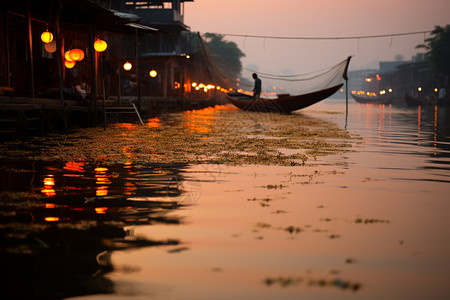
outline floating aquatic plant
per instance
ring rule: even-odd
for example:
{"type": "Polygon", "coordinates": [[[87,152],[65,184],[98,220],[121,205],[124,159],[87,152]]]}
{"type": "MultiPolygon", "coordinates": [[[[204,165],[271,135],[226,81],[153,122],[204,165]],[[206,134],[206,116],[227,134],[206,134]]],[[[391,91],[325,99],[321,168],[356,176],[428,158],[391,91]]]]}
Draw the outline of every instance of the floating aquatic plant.
{"type": "Polygon", "coordinates": [[[204,110],[170,114],[165,118],[160,119],[159,127],[123,123],[110,125],[106,131],[102,128],[86,128],[75,131],[67,135],[50,134],[43,137],[35,137],[25,141],[8,142],[0,145],[0,158],[25,158],[37,160],[88,161],[110,164],[121,163],[129,161],[145,163],[208,163],[238,165],[254,164],[261,165],[301,166],[306,164],[310,158],[316,159],[321,155],[336,154],[351,151],[355,138],[345,130],[339,128],[334,124],[295,114],[290,115],[274,114],[268,115],[227,109],[219,107],[204,110]],[[288,149],[289,154],[279,149],[288,149]]]}

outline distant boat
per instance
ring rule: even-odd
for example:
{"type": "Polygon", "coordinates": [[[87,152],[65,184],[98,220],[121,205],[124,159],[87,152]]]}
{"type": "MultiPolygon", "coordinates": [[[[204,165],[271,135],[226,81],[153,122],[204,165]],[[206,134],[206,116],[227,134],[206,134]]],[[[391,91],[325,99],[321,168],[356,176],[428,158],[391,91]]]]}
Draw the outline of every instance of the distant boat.
{"type": "Polygon", "coordinates": [[[408,94],[405,94],[404,96],[404,100],[407,106],[411,107],[422,106],[427,106],[430,104],[430,100],[426,98],[422,97],[414,97],[408,94]]]}
{"type": "Polygon", "coordinates": [[[352,96],[356,102],[360,103],[369,104],[387,104],[391,103],[394,99],[394,97],[386,96],[357,96],[352,94],[352,96]]]}
{"type": "Polygon", "coordinates": [[[272,112],[287,113],[307,107],[329,97],[339,90],[344,84],[340,84],[335,86],[321,90],[299,95],[279,94],[278,98],[270,99],[258,99],[254,100],[252,96],[246,94],[233,92],[226,94],[227,98],[232,104],[241,109],[249,111],[272,112]]]}

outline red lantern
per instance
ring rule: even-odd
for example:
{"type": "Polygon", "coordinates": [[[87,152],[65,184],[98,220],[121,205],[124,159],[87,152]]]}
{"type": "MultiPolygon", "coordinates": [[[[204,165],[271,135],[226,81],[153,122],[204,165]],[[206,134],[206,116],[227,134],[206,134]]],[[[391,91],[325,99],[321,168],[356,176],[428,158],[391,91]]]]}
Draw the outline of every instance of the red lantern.
{"type": "Polygon", "coordinates": [[[66,61],[73,61],[70,57],[70,50],[68,51],[66,51],[64,57],[66,61]]]}
{"type": "Polygon", "coordinates": [[[45,44],[49,43],[53,41],[53,34],[47,30],[41,34],[41,39],[45,44]]]}
{"type": "Polygon", "coordinates": [[[102,52],[106,50],[107,48],[107,43],[103,40],[102,40],[99,39],[95,41],[94,46],[95,50],[98,52],[102,52]]]}
{"type": "Polygon", "coordinates": [[[71,60],[76,61],[80,61],[84,59],[84,52],[80,49],[73,49],[69,51],[69,56],[71,60]]]}
{"type": "Polygon", "coordinates": [[[67,61],[66,59],[65,63],[65,67],[69,69],[71,69],[75,66],[76,62],[77,61],[67,61]]]}

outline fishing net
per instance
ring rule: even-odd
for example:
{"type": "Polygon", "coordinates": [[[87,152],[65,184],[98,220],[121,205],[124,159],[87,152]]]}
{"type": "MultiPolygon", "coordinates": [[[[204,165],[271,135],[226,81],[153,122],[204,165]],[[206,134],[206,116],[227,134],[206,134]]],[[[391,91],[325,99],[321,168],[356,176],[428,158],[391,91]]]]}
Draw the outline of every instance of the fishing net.
{"type": "Polygon", "coordinates": [[[251,94],[253,87],[252,73],[256,73],[263,83],[261,96],[269,98],[282,94],[299,95],[314,92],[339,85],[345,82],[347,74],[347,70],[350,59],[349,57],[334,65],[323,69],[308,73],[289,75],[283,75],[283,76],[259,72],[246,68],[241,68],[225,56],[221,55],[206,43],[200,35],[198,35],[200,48],[204,57],[206,68],[215,85],[231,87],[234,90],[243,93],[251,94]],[[238,75],[234,72],[237,68],[242,69],[238,75]]]}

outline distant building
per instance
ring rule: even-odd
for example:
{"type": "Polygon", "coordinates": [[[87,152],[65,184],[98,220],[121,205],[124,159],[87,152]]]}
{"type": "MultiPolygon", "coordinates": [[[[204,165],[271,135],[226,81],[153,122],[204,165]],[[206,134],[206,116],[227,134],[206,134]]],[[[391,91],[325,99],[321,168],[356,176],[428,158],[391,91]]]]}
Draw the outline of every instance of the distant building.
{"type": "Polygon", "coordinates": [[[443,79],[434,72],[429,61],[426,58],[425,54],[419,53],[409,61],[388,61],[380,62],[380,70],[364,70],[354,71],[349,73],[350,81],[350,87],[353,93],[358,93],[362,94],[373,93],[377,95],[392,93],[396,100],[393,103],[400,104],[404,104],[403,99],[406,94],[416,97],[422,97],[431,99],[435,97],[439,86],[443,84],[443,79]]]}
{"type": "Polygon", "coordinates": [[[411,63],[411,61],[380,61],[379,64],[379,73],[384,73],[391,72],[396,70],[398,66],[408,63],[411,63]]]}

